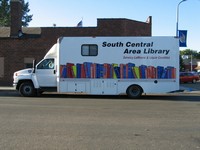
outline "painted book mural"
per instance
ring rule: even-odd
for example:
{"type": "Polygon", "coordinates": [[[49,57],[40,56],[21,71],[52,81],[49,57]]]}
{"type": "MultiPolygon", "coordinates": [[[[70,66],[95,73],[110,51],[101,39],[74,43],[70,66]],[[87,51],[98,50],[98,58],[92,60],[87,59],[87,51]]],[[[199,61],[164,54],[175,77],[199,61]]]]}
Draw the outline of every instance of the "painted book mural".
{"type": "Polygon", "coordinates": [[[60,65],[60,78],[103,78],[108,79],[106,78],[115,79],[175,79],[176,77],[176,68],[172,66],[166,66],[168,67],[160,66],[151,66],[143,65],[137,66],[133,63],[121,64],[109,64],[107,63],[101,64],[89,62],[86,62],[82,63],[76,63],[78,64],[70,63],[66,63],[66,65],[60,65]]]}

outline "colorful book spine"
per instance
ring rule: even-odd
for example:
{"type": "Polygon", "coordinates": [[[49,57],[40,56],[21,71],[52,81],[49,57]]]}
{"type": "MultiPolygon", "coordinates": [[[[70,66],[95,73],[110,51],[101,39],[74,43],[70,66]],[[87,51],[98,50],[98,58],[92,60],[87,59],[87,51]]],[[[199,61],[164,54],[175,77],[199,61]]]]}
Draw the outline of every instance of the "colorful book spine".
{"type": "Polygon", "coordinates": [[[175,68],[171,66],[167,66],[168,71],[167,74],[167,78],[172,79],[176,78],[176,69],[175,68]]]}
{"type": "Polygon", "coordinates": [[[147,66],[145,65],[141,65],[140,67],[139,65],[140,73],[140,77],[141,79],[145,79],[146,78],[147,70],[147,66]]]}
{"type": "Polygon", "coordinates": [[[77,78],[77,67],[73,65],[72,68],[72,70],[73,78],[77,78]]]}
{"type": "Polygon", "coordinates": [[[135,64],[133,63],[128,63],[127,71],[128,73],[127,72],[128,76],[127,74],[128,78],[135,78],[133,71],[133,67],[135,67],[135,64]]]}
{"type": "Polygon", "coordinates": [[[100,71],[100,78],[104,78],[104,65],[102,64],[98,65],[101,67],[99,67],[100,71]]]}
{"type": "Polygon", "coordinates": [[[86,74],[84,64],[81,64],[81,78],[86,78],[86,74]]]}
{"type": "Polygon", "coordinates": [[[103,64],[104,68],[104,70],[103,68],[104,72],[103,77],[106,78],[111,78],[111,65],[106,63],[103,64]]]}
{"type": "Polygon", "coordinates": [[[114,78],[114,71],[113,64],[110,64],[110,78],[114,78]]]}
{"type": "Polygon", "coordinates": [[[95,74],[96,78],[100,78],[100,64],[95,64],[96,68],[95,66],[96,70],[95,68],[95,72],[96,76],[95,74]]]}
{"type": "Polygon", "coordinates": [[[129,65],[125,64],[123,66],[123,77],[124,79],[129,77],[127,76],[128,74],[128,66],[129,65]]]}
{"type": "Polygon", "coordinates": [[[167,77],[167,70],[169,69],[165,68],[162,73],[161,79],[166,79],[167,77]]]}
{"type": "Polygon", "coordinates": [[[133,66],[133,72],[134,74],[137,79],[140,79],[140,72],[139,67],[135,66],[134,68],[133,66]]]}
{"type": "Polygon", "coordinates": [[[77,78],[81,78],[81,64],[77,63],[76,65],[77,73],[77,78]]]}
{"type": "Polygon", "coordinates": [[[90,70],[91,72],[91,78],[96,78],[95,75],[95,64],[93,63],[92,62],[90,70]]]}
{"type": "Polygon", "coordinates": [[[112,64],[112,70],[113,74],[112,72],[113,76],[112,76],[115,80],[117,77],[117,75],[115,71],[115,67],[118,67],[118,64],[112,64]]]}
{"type": "Polygon", "coordinates": [[[92,63],[90,62],[84,62],[83,65],[84,63],[85,74],[86,78],[91,78],[91,69],[92,63]]]}
{"type": "Polygon", "coordinates": [[[61,78],[66,78],[67,76],[67,70],[66,65],[60,65],[60,72],[61,78]]]}
{"type": "Polygon", "coordinates": [[[72,66],[74,66],[74,64],[72,63],[67,63],[66,68],[67,66],[67,78],[73,78],[73,73],[72,66]]]}
{"type": "Polygon", "coordinates": [[[114,73],[115,71],[116,78],[120,78],[120,67],[116,66],[114,68],[114,73]]]}
{"type": "Polygon", "coordinates": [[[172,78],[175,79],[176,77],[176,68],[173,67],[172,70],[172,78]]]}
{"type": "Polygon", "coordinates": [[[156,78],[156,68],[153,66],[148,66],[147,69],[147,78],[152,79],[156,78]]]}
{"type": "Polygon", "coordinates": [[[162,78],[162,75],[164,71],[164,67],[162,66],[157,66],[157,78],[160,79],[162,78]]]}
{"type": "Polygon", "coordinates": [[[126,76],[127,72],[127,68],[126,70],[127,65],[125,64],[120,64],[120,78],[125,79],[123,78],[128,78],[126,76]]]}

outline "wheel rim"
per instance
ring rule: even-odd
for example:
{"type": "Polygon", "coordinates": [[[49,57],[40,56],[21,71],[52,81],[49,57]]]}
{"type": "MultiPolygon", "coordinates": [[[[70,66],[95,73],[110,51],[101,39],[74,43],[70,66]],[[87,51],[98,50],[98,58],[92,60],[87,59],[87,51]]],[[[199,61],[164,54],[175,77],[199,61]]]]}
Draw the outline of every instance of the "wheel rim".
{"type": "Polygon", "coordinates": [[[193,79],[193,83],[196,83],[196,81],[197,80],[193,79]]]}
{"type": "Polygon", "coordinates": [[[127,90],[127,95],[131,98],[139,98],[141,96],[142,92],[142,88],[140,86],[136,85],[131,85],[127,90]]]}
{"type": "Polygon", "coordinates": [[[140,90],[137,86],[133,86],[130,90],[130,91],[133,96],[137,96],[140,95],[140,90]]]}
{"type": "Polygon", "coordinates": [[[23,92],[24,90],[24,93],[29,95],[30,94],[32,93],[32,88],[29,86],[25,86],[23,92]]]}

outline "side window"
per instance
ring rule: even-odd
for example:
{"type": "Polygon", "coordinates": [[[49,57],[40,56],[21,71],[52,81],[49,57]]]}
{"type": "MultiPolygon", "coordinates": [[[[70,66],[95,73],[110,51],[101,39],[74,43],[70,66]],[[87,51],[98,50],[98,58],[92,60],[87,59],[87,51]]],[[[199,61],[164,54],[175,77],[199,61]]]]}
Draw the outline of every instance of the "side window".
{"type": "Polygon", "coordinates": [[[42,61],[37,67],[37,69],[54,69],[54,59],[46,59],[42,61]]]}
{"type": "Polygon", "coordinates": [[[84,56],[97,56],[98,54],[98,46],[93,44],[85,44],[81,46],[81,55],[84,56]]]}
{"type": "Polygon", "coordinates": [[[3,78],[4,76],[4,57],[0,57],[0,78],[3,78]]]}
{"type": "Polygon", "coordinates": [[[192,73],[188,73],[188,76],[193,76],[193,74],[192,73]]]}

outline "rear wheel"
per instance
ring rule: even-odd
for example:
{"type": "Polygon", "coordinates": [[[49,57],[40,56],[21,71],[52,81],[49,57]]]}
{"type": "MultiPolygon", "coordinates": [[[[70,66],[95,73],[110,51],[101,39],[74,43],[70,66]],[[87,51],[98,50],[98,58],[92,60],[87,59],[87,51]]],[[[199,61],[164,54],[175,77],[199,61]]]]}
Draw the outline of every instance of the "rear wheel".
{"type": "Polygon", "coordinates": [[[129,86],[126,92],[128,96],[128,97],[133,98],[137,98],[141,97],[141,96],[143,92],[142,88],[140,86],[136,85],[132,85],[130,86],[129,86]]]}
{"type": "Polygon", "coordinates": [[[193,78],[192,83],[196,83],[197,82],[195,78],[194,80],[193,78]]]}
{"type": "Polygon", "coordinates": [[[30,82],[25,82],[21,84],[19,90],[20,94],[25,97],[30,97],[35,96],[35,90],[33,84],[30,82]]]}

